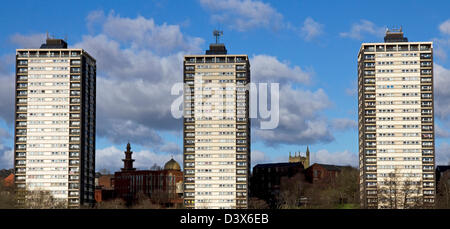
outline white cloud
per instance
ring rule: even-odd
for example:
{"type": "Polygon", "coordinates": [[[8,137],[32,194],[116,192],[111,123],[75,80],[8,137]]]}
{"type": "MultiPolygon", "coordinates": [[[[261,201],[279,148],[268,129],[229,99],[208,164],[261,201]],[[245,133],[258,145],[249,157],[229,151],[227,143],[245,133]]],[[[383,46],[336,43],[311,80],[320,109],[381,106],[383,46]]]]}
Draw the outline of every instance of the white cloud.
{"type": "Polygon", "coordinates": [[[385,31],[385,28],[376,26],[373,22],[366,20],[363,19],[359,21],[361,22],[355,23],[353,24],[349,32],[341,32],[340,35],[342,37],[346,37],[358,40],[362,40],[364,37],[364,35],[369,35],[374,36],[378,38],[380,38],[384,35],[385,31]]]}
{"type": "Polygon", "coordinates": [[[252,167],[253,167],[258,164],[261,164],[271,162],[272,160],[265,152],[257,150],[252,150],[251,155],[251,163],[252,167]]]}
{"type": "Polygon", "coordinates": [[[280,86],[280,101],[279,126],[272,130],[263,130],[255,128],[254,129],[257,139],[261,139],[267,144],[271,146],[281,144],[313,144],[319,142],[329,142],[334,140],[326,119],[320,115],[321,111],[331,106],[331,104],[322,88],[315,91],[295,90],[288,86],[280,86]]]}
{"type": "Polygon", "coordinates": [[[332,125],[333,129],[340,131],[348,130],[348,129],[357,131],[356,130],[358,129],[358,125],[356,120],[353,120],[345,118],[337,118],[332,120],[332,125]]]}
{"type": "Polygon", "coordinates": [[[450,144],[443,142],[436,148],[436,165],[450,165],[450,144]]]}
{"type": "Polygon", "coordinates": [[[8,123],[12,123],[14,118],[14,106],[15,80],[13,70],[14,72],[14,60],[8,59],[10,58],[4,57],[0,58],[0,119],[4,119],[8,123]]]}
{"type": "Polygon", "coordinates": [[[435,125],[435,133],[437,138],[450,138],[450,132],[448,130],[444,129],[442,129],[439,125],[435,125]]]}
{"type": "Polygon", "coordinates": [[[14,158],[13,149],[10,147],[4,144],[5,141],[11,137],[10,133],[5,129],[1,127],[0,128],[0,169],[7,168],[7,169],[12,168],[13,168],[13,164],[14,158]]]}
{"type": "Polygon", "coordinates": [[[41,44],[45,43],[46,38],[46,34],[42,33],[37,34],[25,35],[20,34],[16,34],[11,36],[10,38],[10,42],[18,46],[18,48],[38,48],[42,45],[41,44]]]}
{"type": "Polygon", "coordinates": [[[434,63],[434,69],[435,77],[434,81],[435,93],[435,113],[437,117],[444,120],[448,120],[450,117],[450,89],[449,91],[450,85],[450,70],[443,67],[443,66],[434,63]]]}
{"type": "Polygon", "coordinates": [[[439,25],[439,29],[442,34],[450,35],[450,19],[449,19],[445,21],[439,25]]]}
{"type": "Polygon", "coordinates": [[[303,38],[307,41],[310,41],[322,34],[323,34],[323,25],[317,22],[310,17],[307,17],[304,22],[302,27],[301,28],[301,34],[303,38]]]}
{"type": "Polygon", "coordinates": [[[313,73],[309,72],[305,72],[301,67],[294,65],[296,66],[291,67],[289,62],[286,61],[280,62],[276,57],[267,55],[254,55],[251,59],[251,66],[252,82],[264,82],[287,83],[310,83],[313,73]]]}
{"type": "Polygon", "coordinates": [[[182,82],[182,61],[184,53],[188,53],[201,49],[202,39],[189,37],[182,34],[178,26],[165,24],[157,25],[153,19],[140,16],[133,18],[122,17],[112,12],[106,17],[102,17],[102,12],[95,12],[88,16],[87,22],[99,24],[101,31],[97,34],[83,36],[82,41],[74,46],[85,49],[97,59],[97,123],[98,135],[106,137],[115,143],[123,142],[129,140],[133,143],[150,146],[155,150],[159,149],[174,150],[173,146],[167,145],[159,135],[159,131],[178,130],[182,124],[180,120],[172,118],[170,111],[170,105],[177,96],[171,96],[170,91],[172,85],[178,82],[182,82]]]}
{"type": "Polygon", "coordinates": [[[346,150],[342,152],[330,152],[325,149],[324,149],[313,152],[311,150],[311,164],[316,163],[326,164],[339,165],[345,166],[348,165],[355,167],[358,167],[359,162],[358,161],[358,155],[347,150],[346,150]]]}
{"type": "MultiPolygon", "coordinates": [[[[155,23],[153,18],[147,18],[140,16],[133,18],[122,17],[111,11],[103,23],[103,33],[111,38],[121,42],[129,42],[133,48],[137,49],[148,48],[159,53],[169,53],[175,50],[183,50],[191,52],[198,52],[202,49],[198,47],[204,43],[203,39],[199,38],[190,37],[182,34],[179,25],[170,25],[166,23],[159,25],[155,23]]],[[[95,13],[91,18],[96,18],[99,13],[95,13]]]]}
{"type": "MultiPolygon", "coordinates": [[[[109,147],[102,149],[96,149],[96,170],[106,169],[110,171],[119,171],[123,166],[123,162],[122,160],[125,156],[124,152],[126,149],[124,144],[123,149],[119,149],[114,146],[109,147]]],[[[155,163],[162,167],[173,157],[180,165],[182,168],[182,163],[183,159],[181,154],[168,154],[158,153],[152,152],[148,150],[143,150],[136,152],[134,152],[132,147],[133,152],[132,156],[135,160],[134,167],[138,169],[148,169],[155,163]]],[[[130,146],[133,147],[133,145],[130,146]]]]}
{"type": "Polygon", "coordinates": [[[243,31],[260,27],[267,28],[277,29],[282,26],[283,16],[269,4],[256,0],[200,0],[200,4],[206,9],[212,12],[212,20],[223,24],[239,31],[243,31]]]}

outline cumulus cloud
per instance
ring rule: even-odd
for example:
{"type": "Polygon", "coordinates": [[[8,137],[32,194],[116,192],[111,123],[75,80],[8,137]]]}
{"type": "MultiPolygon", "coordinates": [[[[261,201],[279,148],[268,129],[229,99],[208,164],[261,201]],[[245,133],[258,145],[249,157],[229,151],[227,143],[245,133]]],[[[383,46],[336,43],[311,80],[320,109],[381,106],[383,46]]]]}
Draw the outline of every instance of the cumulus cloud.
{"type": "Polygon", "coordinates": [[[435,133],[437,138],[450,138],[450,132],[447,130],[440,127],[439,125],[435,125],[435,133]]]}
{"type": "Polygon", "coordinates": [[[18,48],[38,48],[42,45],[41,44],[45,43],[46,38],[46,34],[42,33],[38,33],[38,34],[25,35],[19,34],[15,34],[11,36],[9,40],[13,44],[18,46],[18,48]]]}
{"type": "Polygon", "coordinates": [[[15,80],[13,70],[14,72],[14,61],[11,61],[11,59],[5,56],[0,59],[0,118],[5,120],[8,123],[12,123],[14,118],[14,106],[15,80]]]}
{"type": "Polygon", "coordinates": [[[5,144],[6,140],[11,138],[11,136],[6,129],[0,127],[0,169],[3,168],[13,168],[13,157],[14,159],[13,149],[5,144]]]}
{"type": "Polygon", "coordinates": [[[307,17],[304,22],[302,27],[301,28],[301,35],[306,41],[310,41],[322,34],[323,34],[323,25],[317,22],[310,17],[307,17]]]}
{"type": "Polygon", "coordinates": [[[439,59],[446,60],[447,56],[447,52],[450,46],[450,18],[439,25],[439,29],[442,36],[438,38],[434,38],[433,40],[434,44],[434,53],[439,59]]]}
{"type": "Polygon", "coordinates": [[[363,39],[365,35],[369,35],[377,37],[381,37],[383,36],[385,32],[385,28],[383,27],[379,27],[372,22],[367,20],[361,19],[358,23],[354,23],[351,28],[349,32],[341,32],[340,35],[342,37],[353,38],[351,39],[361,40],[363,39]]]}
{"type": "Polygon", "coordinates": [[[251,64],[252,82],[264,82],[287,83],[310,83],[313,73],[304,71],[301,67],[297,66],[290,66],[290,63],[287,61],[282,61],[278,60],[276,56],[262,55],[254,55],[251,59],[251,64]]]}
{"type": "Polygon", "coordinates": [[[450,165],[450,144],[443,142],[436,148],[436,165],[450,165]]]}
{"type": "Polygon", "coordinates": [[[258,164],[260,164],[267,163],[271,161],[271,159],[265,152],[257,150],[252,150],[251,155],[251,163],[252,167],[253,167],[258,164]]]}
{"type": "Polygon", "coordinates": [[[357,130],[358,124],[356,120],[349,119],[345,118],[337,118],[332,120],[332,125],[333,129],[340,131],[351,130],[357,130]]]}
{"type": "MultiPolygon", "coordinates": [[[[99,170],[106,169],[110,171],[117,171],[123,168],[123,164],[122,160],[125,156],[124,152],[125,150],[125,145],[123,149],[119,149],[114,146],[96,150],[96,169],[99,170]]],[[[169,154],[157,153],[147,150],[142,150],[137,152],[133,152],[132,156],[135,160],[134,167],[140,169],[149,169],[152,165],[156,164],[163,167],[165,163],[173,157],[182,167],[182,154],[177,154],[171,155],[169,154]]]]}
{"type": "Polygon", "coordinates": [[[255,0],[200,0],[200,5],[212,13],[211,17],[213,21],[218,22],[230,27],[231,29],[235,29],[239,31],[243,31],[255,28],[268,28],[277,29],[282,27],[283,16],[274,8],[270,4],[255,0]]]}
{"type": "Polygon", "coordinates": [[[121,17],[112,11],[106,16],[101,11],[89,14],[87,20],[91,25],[97,23],[100,30],[97,34],[85,35],[81,41],[73,46],[85,49],[97,59],[98,74],[97,79],[97,117],[98,123],[97,128],[99,136],[106,137],[114,143],[122,143],[126,140],[146,146],[150,146],[154,149],[177,150],[170,144],[165,142],[160,136],[160,131],[173,130],[178,130],[182,125],[181,121],[173,118],[170,111],[170,105],[177,96],[171,96],[170,92],[172,85],[178,82],[182,82],[182,62],[184,54],[201,50],[202,39],[186,36],[182,34],[178,25],[156,24],[153,19],[140,16],[133,18],[121,17]]]}
{"type": "MultiPolygon", "coordinates": [[[[180,30],[179,25],[170,25],[166,23],[159,25],[155,23],[153,18],[147,18],[140,16],[133,18],[122,17],[111,11],[103,23],[103,33],[118,41],[130,43],[133,48],[148,48],[158,52],[169,53],[175,50],[184,50],[190,52],[197,52],[201,50],[199,47],[204,43],[203,39],[184,35],[180,30]]],[[[93,22],[99,13],[92,15],[90,20],[93,22]]]]}
{"type": "Polygon", "coordinates": [[[450,35],[450,19],[449,19],[445,21],[439,25],[439,29],[442,34],[450,35]]]}
{"type": "Polygon", "coordinates": [[[326,149],[322,149],[311,153],[311,163],[331,164],[336,165],[340,165],[344,166],[349,165],[353,167],[358,167],[359,162],[358,161],[358,155],[355,153],[351,152],[347,150],[340,152],[330,152],[326,149]]]}
{"type": "Polygon", "coordinates": [[[434,81],[435,93],[435,113],[438,118],[445,120],[449,120],[450,116],[450,90],[448,90],[450,87],[450,70],[445,68],[438,64],[434,64],[434,69],[435,77],[434,81]]]}
{"type": "Polygon", "coordinates": [[[295,90],[288,86],[281,86],[280,89],[279,124],[277,128],[268,130],[256,129],[255,134],[257,138],[263,140],[267,145],[274,146],[281,144],[298,144],[302,145],[307,144],[312,144],[320,142],[329,142],[334,140],[327,121],[324,117],[321,117],[320,112],[329,107],[331,103],[328,98],[325,92],[321,89],[315,91],[301,90],[299,89],[295,90]]]}

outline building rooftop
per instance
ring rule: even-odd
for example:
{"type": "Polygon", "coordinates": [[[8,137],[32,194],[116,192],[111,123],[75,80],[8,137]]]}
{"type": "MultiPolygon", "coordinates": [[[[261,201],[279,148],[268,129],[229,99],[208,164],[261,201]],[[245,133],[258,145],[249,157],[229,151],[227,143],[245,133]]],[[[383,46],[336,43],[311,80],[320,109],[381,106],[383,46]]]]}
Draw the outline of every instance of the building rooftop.
{"type": "Polygon", "coordinates": [[[313,165],[317,165],[322,167],[329,171],[339,171],[345,168],[349,167],[351,166],[341,166],[326,164],[322,164],[316,163],[313,165]]]}
{"type": "Polygon", "coordinates": [[[448,166],[437,166],[436,169],[437,172],[444,172],[448,170],[450,170],[450,165],[448,166]]]}
{"type": "Polygon", "coordinates": [[[303,166],[303,164],[299,162],[297,163],[273,163],[261,164],[257,164],[257,165],[253,167],[256,168],[264,168],[281,167],[287,167],[291,166],[292,167],[299,166],[299,165],[303,166]]]}
{"type": "Polygon", "coordinates": [[[386,43],[393,42],[408,42],[408,40],[404,35],[402,31],[402,30],[401,26],[399,29],[394,28],[392,29],[387,29],[386,32],[384,39],[384,40],[386,43]]]}
{"type": "Polygon", "coordinates": [[[68,45],[66,41],[62,39],[55,39],[47,38],[45,44],[42,44],[40,48],[43,49],[67,49],[68,45]]]}
{"type": "Polygon", "coordinates": [[[225,55],[227,54],[227,50],[224,44],[219,44],[215,43],[217,44],[210,44],[209,49],[210,50],[206,50],[206,55],[225,55]]]}

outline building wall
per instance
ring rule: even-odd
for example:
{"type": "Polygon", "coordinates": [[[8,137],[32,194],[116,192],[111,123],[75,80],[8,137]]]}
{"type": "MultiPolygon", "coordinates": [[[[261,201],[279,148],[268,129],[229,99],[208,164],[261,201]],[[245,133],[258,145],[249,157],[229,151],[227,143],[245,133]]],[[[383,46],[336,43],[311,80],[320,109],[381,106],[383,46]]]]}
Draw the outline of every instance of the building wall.
{"type": "MultiPolygon", "coordinates": [[[[95,84],[96,68],[95,60],[81,49],[19,49],[17,52],[15,146],[15,171],[17,175],[15,181],[19,190],[43,190],[48,191],[57,199],[68,203],[68,207],[77,207],[81,204],[90,204],[94,203],[95,127],[95,84]]],[[[19,198],[19,202],[24,202],[24,198],[19,198]]]]}
{"type": "Polygon", "coordinates": [[[402,185],[406,182],[413,182],[412,189],[417,190],[416,194],[409,195],[410,198],[421,198],[425,205],[434,203],[435,185],[433,172],[434,166],[434,132],[432,50],[432,42],[399,42],[395,43],[366,43],[362,44],[358,58],[359,112],[359,139],[361,203],[363,207],[376,208],[383,208],[388,207],[388,203],[385,199],[394,179],[389,174],[395,174],[396,183],[402,185]]]}
{"type": "Polygon", "coordinates": [[[282,180],[286,178],[290,178],[300,174],[299,179],[304,179],[305,175],[304,167],[302,163],[276,163],[274,164],[262,164],[258,165],[253,168],[253,172],[251,178],[250,191],[251,197],[255,197],[259,199],[265,200],[271,208],[275,208],[277,203],[277,197],[281,187],[282,180]]]}
{"type": "Polygon", "coordinates": [[[157,198],[157,195],[162,195],[168,197],[167,205],[182,205],[182,196],[183,192],[180,188],[183,181],[183,174],[181,171],[173,170],[166,170],[156,171],[142,170],[140,171],[130,171],[116,172],[114,176],[114,189],[115,197],[124,199],[129,205],[135,203],[139,195],[145,195],[151,198],[157,198]]]}
{"type": "Polygon", "coordinates": [[[246,208],[248,199],[248,176],[250,168],[250,122],[248,118],[248,92],[245,87],[250,81],[250,64],[246,55],[198,55],[194,56],[185,56],[184,67],[185,96],[184,109],[185,114],[184,131],[185,205],[189,208],[246,208]]]}
{"type": "Polygon", "coordinates": [[[322,182],[331,183],[337,176],[340,171],[341,170],[329,170],[319,164],[314,164],[312,165],[306,169],[306,177],[309,182],[313,183],[322,182]]]}

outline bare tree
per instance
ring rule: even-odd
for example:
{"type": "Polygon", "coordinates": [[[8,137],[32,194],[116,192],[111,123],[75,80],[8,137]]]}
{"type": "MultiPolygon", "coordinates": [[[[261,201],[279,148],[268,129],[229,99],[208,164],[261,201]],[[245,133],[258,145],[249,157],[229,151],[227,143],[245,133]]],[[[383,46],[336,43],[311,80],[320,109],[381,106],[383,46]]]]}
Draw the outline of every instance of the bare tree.
{"type": "Polygon", "coordinates": [[[0,182],[0,209],[11,209],[16,208],[15,193],[14,185],[10,187],[5,185],[4,184],[1,180],[0,182]]]}
{"type": "Polygon", "coordinates": [[[450,209],[450,172],[445,172],[440,178],[440,180],[437,187],[437,192],[436,199],[437,199],[436,203],[436,207],[442,209],[450,209]]]}
{"type": "Polygon", "coordinates": [[[263,200],[256,197],[253,197],[249,199],[248,209],[269,209],[269,206],[266,201],[263,200]]]}
{"type": "Polygon", "coordinates": [[[25,191],[25,203],[24,208],[35,209],[56,209],[67,208],[67,200],[61,200],[54,198],[50,191],[44,190],[29,190],[25,191]]]}
{"type": "Polygon", "coordinates": [[[117,199],[107,200],[109,201],[103,201],[96,204],[96,208],[99,209],[126,209],[126,203],[123,199],[119,198],[115,198],[117,199]]]}
{"type": "Polygon", "coordinates": [[[305,183],[306,183],[305,179],[304,174],[298,173],[292,177],[285,177],[281,178],[280,183],[280,190],[278,194],[277,201],[277,208],[297,208],[300,206],[300,202],[301,198],[305,195],[305,183]]]}

